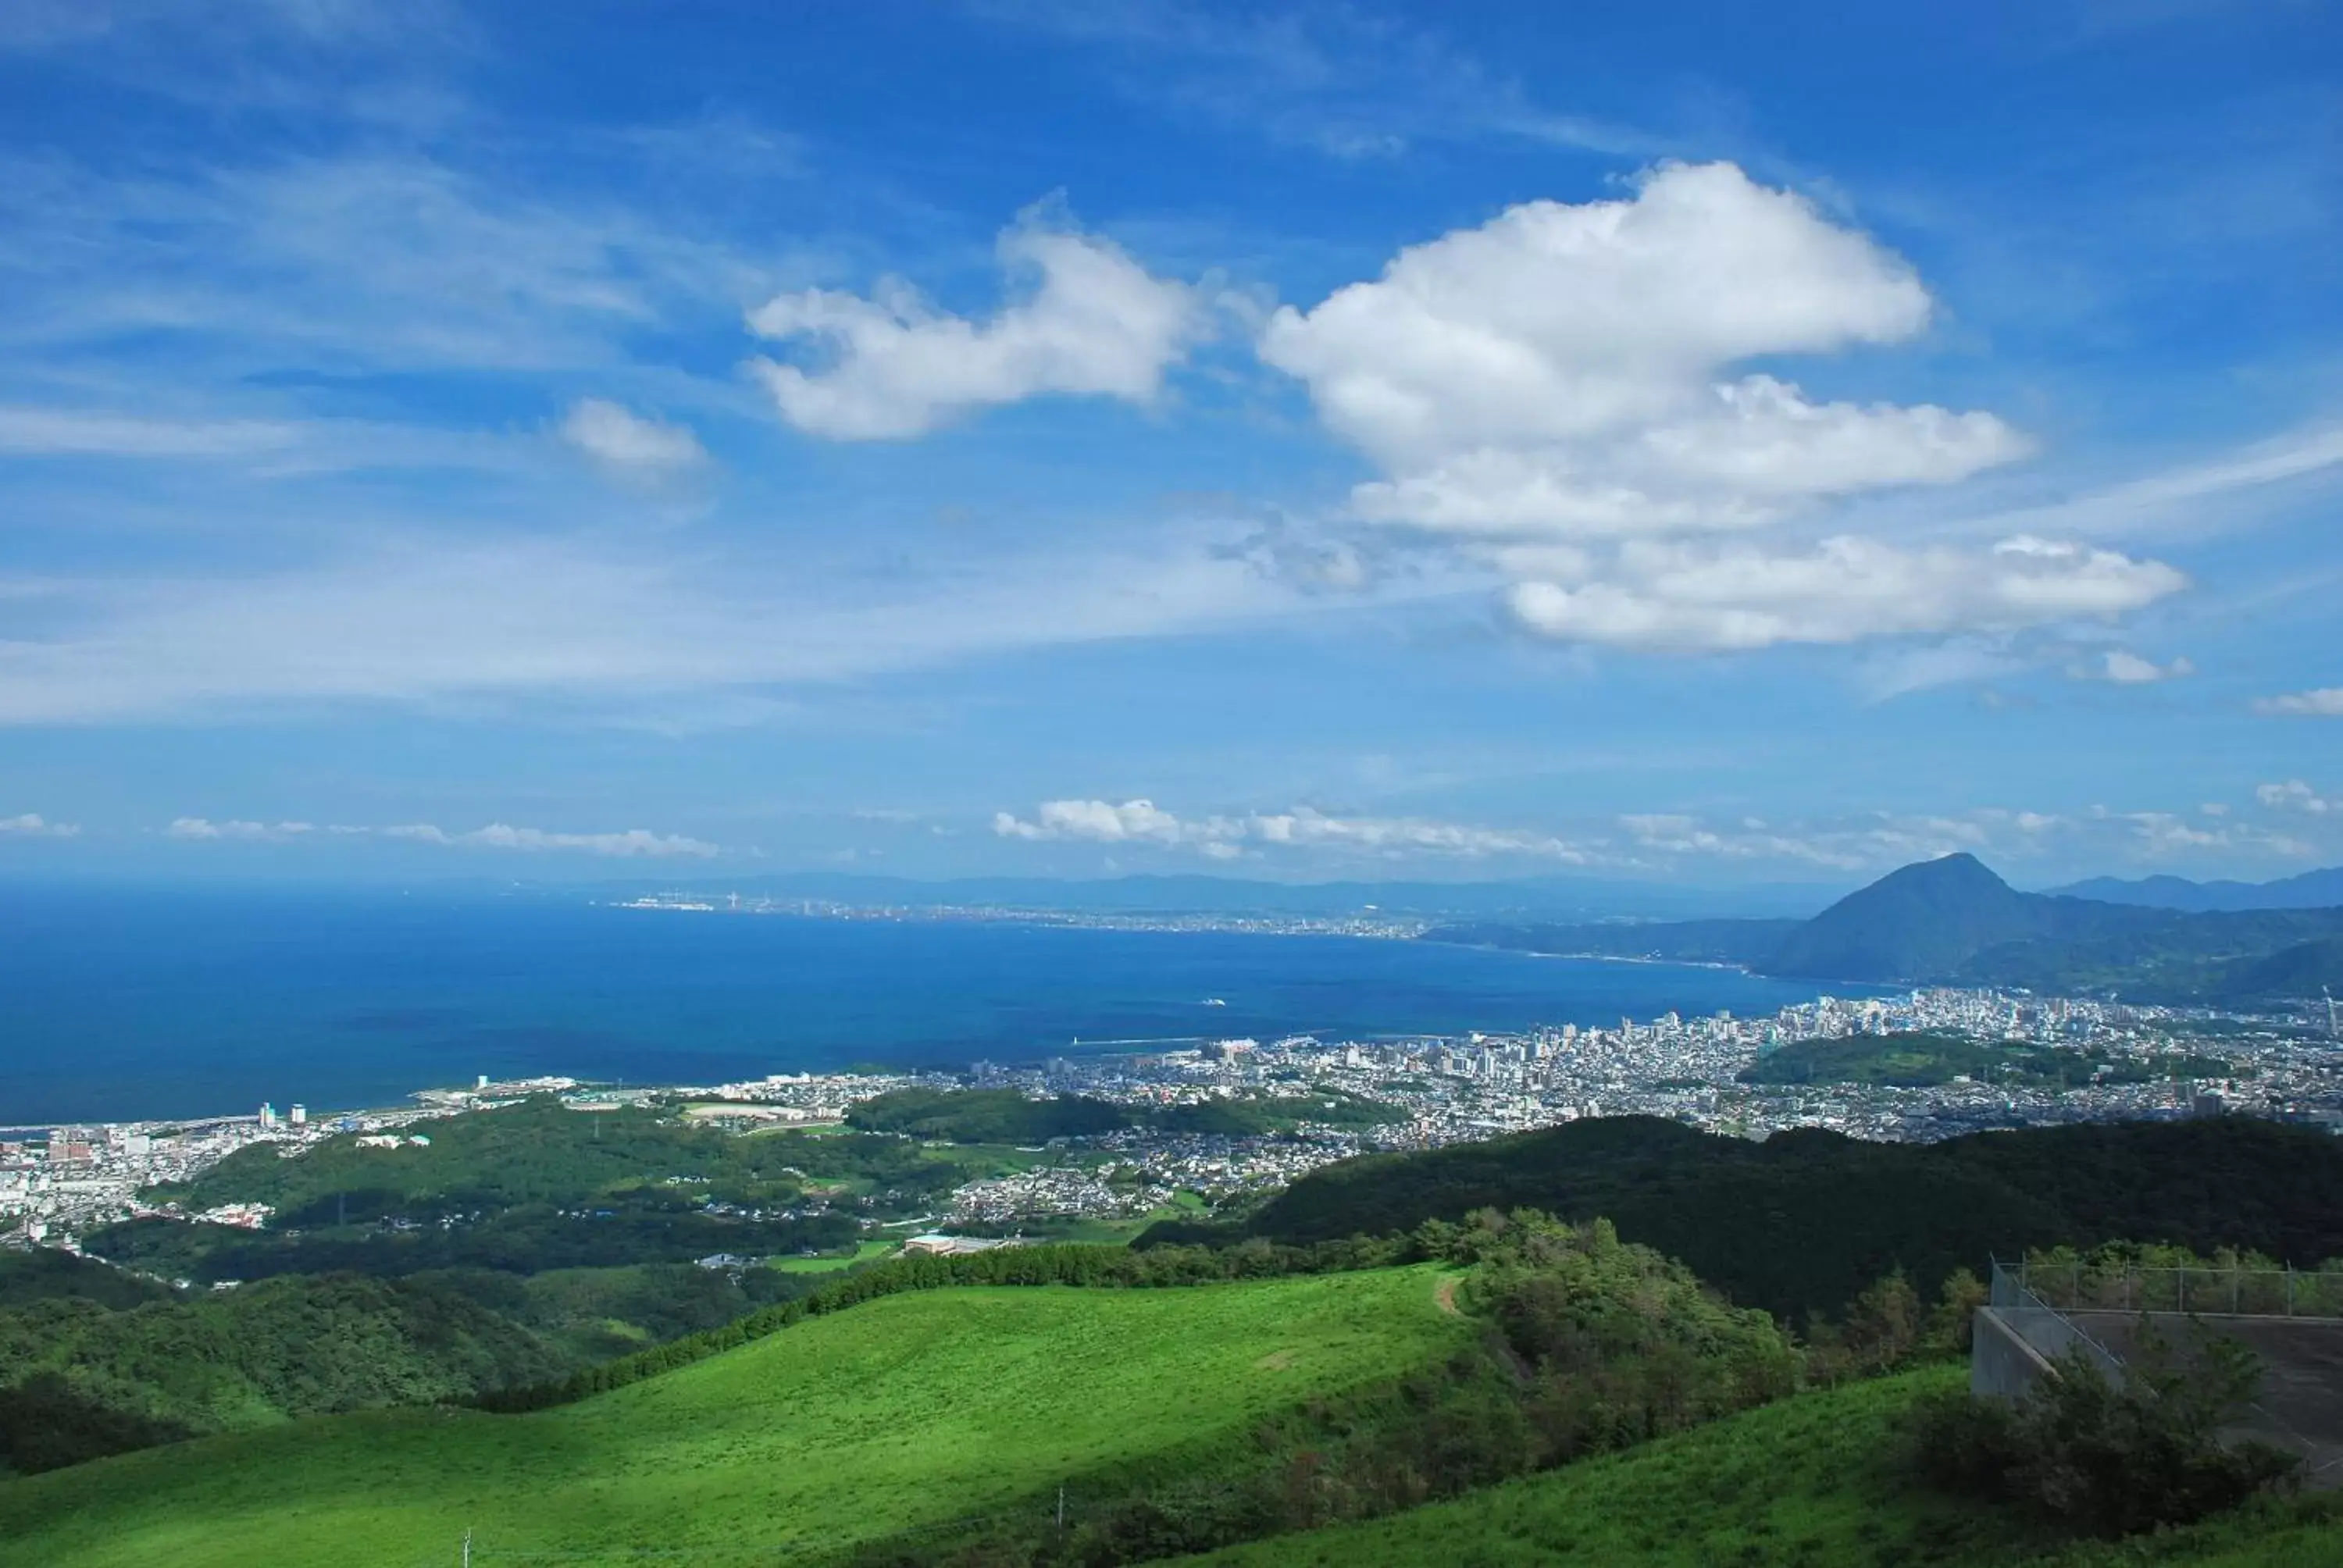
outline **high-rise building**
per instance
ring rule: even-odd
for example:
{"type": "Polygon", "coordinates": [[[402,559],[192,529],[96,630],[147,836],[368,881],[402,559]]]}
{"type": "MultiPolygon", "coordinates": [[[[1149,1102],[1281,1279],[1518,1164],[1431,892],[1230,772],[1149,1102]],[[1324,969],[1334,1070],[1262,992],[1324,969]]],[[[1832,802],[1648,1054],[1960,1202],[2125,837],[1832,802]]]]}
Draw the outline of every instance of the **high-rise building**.
{"type": "Polygon", "coordinates": [[[257,1111],[258,1124],[265,1129],[273,1129],[278,1125],[277,1114],[272,1104],[264,1101],[257,1111]]]}
{"type": "Polygon", "coordinates": [[[290,1107],[289,1119],[291,1125],[297,1127],[306,1125],[307,1121],[307,1112],[305,1105],[297,1103],[290,1107]]]}

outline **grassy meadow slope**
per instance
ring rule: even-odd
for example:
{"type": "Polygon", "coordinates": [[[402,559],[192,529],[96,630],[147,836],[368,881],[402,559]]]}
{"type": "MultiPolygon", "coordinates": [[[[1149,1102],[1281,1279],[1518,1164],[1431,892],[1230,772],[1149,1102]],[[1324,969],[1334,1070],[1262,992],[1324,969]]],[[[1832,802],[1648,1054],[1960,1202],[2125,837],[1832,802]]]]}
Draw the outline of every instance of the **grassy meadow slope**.
{"type": "Polygon", "coordinates": [[[646,1549],[689,1549],[699,1564],[811,1554],[974,1513],[1081,1476],[1179,1453],[1183,1469],[1249,1423],[1308,1394],[1355,1386],[1436,1359],[1471,1332],[1434,1301],[1435,1271],[1417,1267],[1170,1290],[951,1289],[894,1296],[809,1322],[736,1351],[588,1401],[519,1417],[435,1408],[360,1412],[152,1450],[0,1484],[0,1561],[11,1564],[226,1566],[253,1562],[261,1541],[272,1563],[445,1563],[468,1526],[483,1563],[501,1552],[575,1552],[568,1561],[626,1560],[646,1549]]]}
{"type": "Polygon", "coordinates": [[[1897,1471],[1896,1417],[1925,1392],[1964,1385],[1966,1367],[1942,1364],[1906,1374],[1810,1392],[1634,1448],[1386,1517],[1278,1537],[1188,1561],[1224,1568],[1524,1568],[1579,1564],[1591,1568],[1781,1568],[1900,1563],[1907,1568],[1989,1568],[2016,1563],[2085,1568],[2156,1562],[2223,1568],[2326,1568],[2343,1561],[2343,1513],[2333,1499],[2275,1500],[2203,1525],[2115,1545],[2062,1541],[2021,1515],[1923,1491],[1897,1471]]]}

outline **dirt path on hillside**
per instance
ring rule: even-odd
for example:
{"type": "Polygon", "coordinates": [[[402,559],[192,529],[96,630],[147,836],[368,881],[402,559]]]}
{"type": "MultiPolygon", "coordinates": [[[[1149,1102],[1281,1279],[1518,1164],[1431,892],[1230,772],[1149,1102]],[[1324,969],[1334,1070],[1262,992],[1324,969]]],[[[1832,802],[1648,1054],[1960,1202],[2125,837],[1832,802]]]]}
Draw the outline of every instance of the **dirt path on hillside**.
{"type": "MultiPolygon", "coordinates": [[[[1534,1374],[1531,1367],[1501,1334],[1491,1333],[1488,1348],[1517,1385],[1526,1387],[1534,1381],[1534,1374]]],[[[1442,1312],[1462,1319],[1464,1315],[1455,1299],[1463,1278],[1463,1274],[1449,1274],[1437,1281],[1433,1292],[1435,1304],[1442,1312]]]]}

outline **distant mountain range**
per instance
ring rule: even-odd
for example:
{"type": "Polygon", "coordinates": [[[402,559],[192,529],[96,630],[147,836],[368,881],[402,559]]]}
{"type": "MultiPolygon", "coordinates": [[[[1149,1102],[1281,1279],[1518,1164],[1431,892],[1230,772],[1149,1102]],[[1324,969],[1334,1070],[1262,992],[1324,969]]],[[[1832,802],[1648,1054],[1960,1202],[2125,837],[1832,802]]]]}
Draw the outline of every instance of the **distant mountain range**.
{"type": "Polygon", "coordinates": [[[1740,920],[1572,926],[1490,922],[1452,923],[1427,933],[1428,938],[1538,951],[1736,963],[1764,974],[1824,980],[1998,985],[2070,994],[2117,992],[2143,1000],[2256,1002],[2316,998],[2325,987],[2343,988],[2343,908],[2192,910],[2017,891],[1971,855],[1959,854],[1902,868],[1805,920],[1740,920]]]}
{"type": "Polygon", "coordinates": [[[2101,877],[2051,890],[2052,894],[2122,904],[2148,906],[2195,912],[2331,908],[2343,905],[2343,866],[2308,871],[2262,884],[2223,879],[2199,883],[2173,876],[2158,876],[2129,880],[2101,877]]]}

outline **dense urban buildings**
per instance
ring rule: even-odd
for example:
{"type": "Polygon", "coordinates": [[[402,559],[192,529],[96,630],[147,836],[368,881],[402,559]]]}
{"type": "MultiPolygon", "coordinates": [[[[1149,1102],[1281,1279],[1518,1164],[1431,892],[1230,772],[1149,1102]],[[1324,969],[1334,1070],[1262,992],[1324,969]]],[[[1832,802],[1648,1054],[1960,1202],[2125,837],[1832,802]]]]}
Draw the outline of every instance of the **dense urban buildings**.
{"type": "MultiPolygon", "coordinates": [[[[1176,1131],[1148,1125],[1051,1141],[1047,1162],[961,1186],[948,1209],[921,1221],[1003,1231],[1029,1220],[1138,1217],[1184,1201],[1210,1204],[1282,1185],[1320,1165],[1363,1151],[1430,1147],[1589,1117],[1651,1114],[1751,1139],[1797,1127],[1823,1127],[1868,1140],[1924,1141],[2002,1126],[2245,1112],[2343,1127],[2343,1048],[2324,1013],[2248,1015],[1976,990],[1924,989],[1889,996],[1822,998],[1761,1018],[1664,1016],[1606,1028],[1554,1027],[1505,1035],[1209,1040],[1139,1054],[1060,1055],[1018,1067],[978,1061],[964,1074],[788,1074],[724,1084],[609,1089],[558,1076],[419,1091],[412,1106],[311,1115],[303,1106],[234,1118],[25,1130],[0,1141],[0,1235],[15,1243],[69,1244],[85,1229],[160,1209],[140,1194],[159,1183],[185,1181],[249,1142],[275,1141],[286,1155],[344,1135],[364,1149],[428,1141],[416,1122],[548,1093],[581,1109],[630,1102],[672,1103],[685,1117],[736,1129],[837,1125],[855,1103],[899,1089],[1010,1088],[1037,1098],[1071,1094],[1142,1111],[1271,1100],[1303,1109],[1274,1131],[1176,1131]],[[1321,1123],[1306,1109],[1314,1095],[1328,1113],[1321,1123]]],[[[180,1217],[257,1228],[269,1218],[261,1205],[180,1217]]]]}

